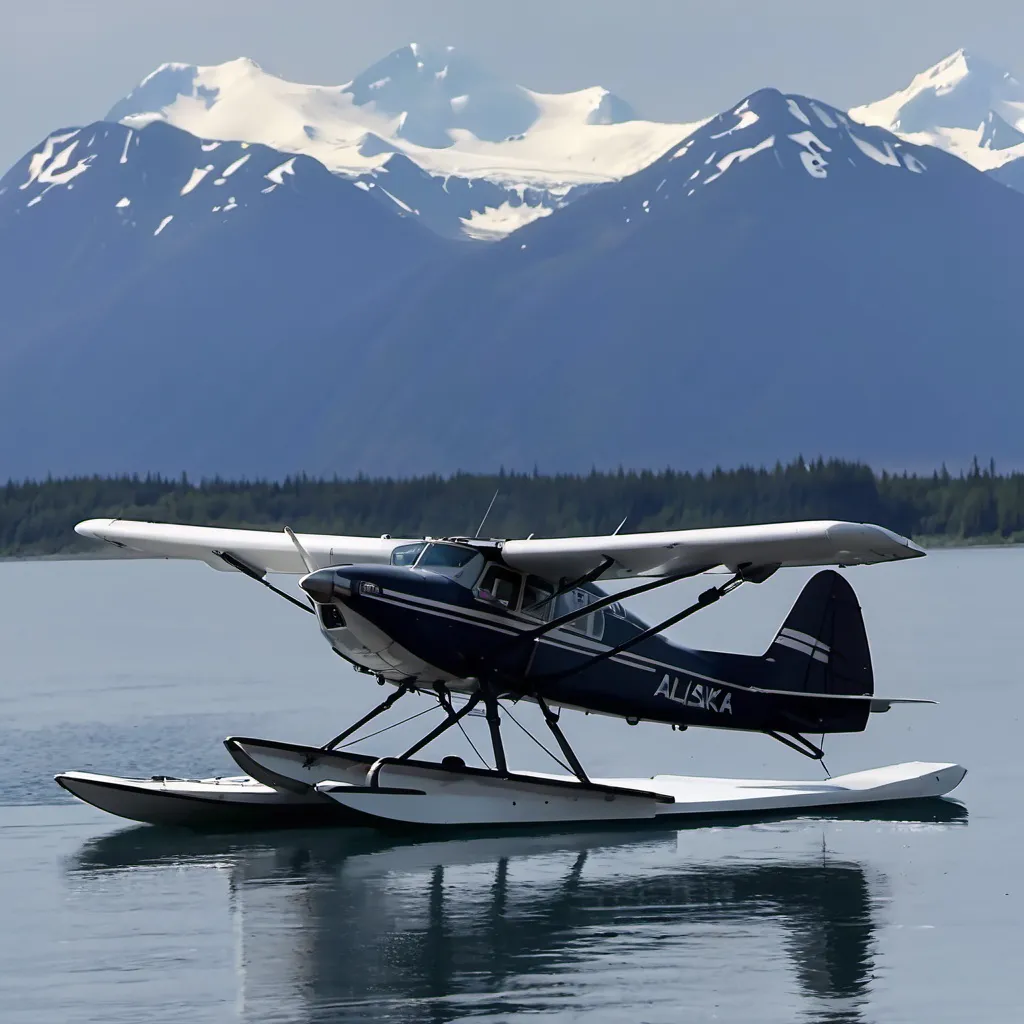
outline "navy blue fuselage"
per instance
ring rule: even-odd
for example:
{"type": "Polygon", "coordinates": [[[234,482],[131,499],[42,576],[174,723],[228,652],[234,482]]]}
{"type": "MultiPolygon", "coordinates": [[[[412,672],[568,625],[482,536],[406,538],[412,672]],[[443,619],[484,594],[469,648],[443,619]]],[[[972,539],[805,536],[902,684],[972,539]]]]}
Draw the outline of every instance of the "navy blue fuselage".
{"type": "MultiPolygon", "coordinates": [[[[828,665],[836,662],[836,638],[817,630],[817,621],[832,621],[827,614],[813,616],[815,634],[784,627],[763,657],[686,649],[656,634],[624,651],[594,663],[593,658],[639,635],[647,626],[617,603],[588,614],[586,607],[607,595],[589,583],[557,596],[553,583],[512,570],[497,558],[472,549],[461,565],[427,567],[420,565],[350,565],[316,571],[300,583],[317,604],[323,632],[341,654],[391,682],[411,680],[425,688],[441,682],[454,691],[472,692],[483,682],[510,698],[540,696],[553,705],[637,720],[740,730],[819,733],[860,731],[865,726],[870,703],[862,697],[872,691],[869,660],[864,683],[855,681],[853,687],[836,685],[828,665]],[[546,622],[574,611],[582,614],[572,622],[545,632],[546,622]]],[[[835,573],[819,573],[833,578],[849,591],[848,584],[835,573]]],[[[829,596],[816,603],[827,613],[829,596]]]]}

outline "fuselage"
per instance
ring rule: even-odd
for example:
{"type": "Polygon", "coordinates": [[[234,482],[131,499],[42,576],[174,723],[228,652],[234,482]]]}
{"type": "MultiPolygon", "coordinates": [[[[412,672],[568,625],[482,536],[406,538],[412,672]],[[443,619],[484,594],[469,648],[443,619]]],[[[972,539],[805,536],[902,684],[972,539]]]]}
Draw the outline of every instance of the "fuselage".
{"type": "Polygon", "coordinates": [[[455,692],[473,693],[483,681],[511,698],[541,697],[554,706],[683,726],[789,731],[800,730],[849,731],[863,727],[860,708],[848,722],[824,721],[818,701],[807,695],[769,696],[759,691],[773,686],[771,659],[688,649],[657,635],[647,636],[624,652],[593,660],[642,634],[647,625],[616,602],[588,613],[587,608],[607,595],[589,583],[562,592],[550,581],[516,571],[500,561],[500,548],[426,541],[396,550],[392,565],[350,565],[320,570],[302,580],[302,587],[316,600],[321,631],[337,652],[358,667],[394,684],[409,681],[425,689],[440,683],[455,692]],[[549,631],[546,624],[574,613],[579,616],[549,631]]]}

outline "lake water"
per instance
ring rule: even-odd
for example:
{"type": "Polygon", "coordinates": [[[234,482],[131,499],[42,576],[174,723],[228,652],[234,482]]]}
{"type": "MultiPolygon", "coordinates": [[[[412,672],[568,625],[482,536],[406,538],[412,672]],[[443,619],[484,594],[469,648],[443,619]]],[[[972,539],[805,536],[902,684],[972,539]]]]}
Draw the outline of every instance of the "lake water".
{"type": "MultiPolygon", "coordinates": [[[[871,636],[879,694],[938,698],[939,706],[901,708],[873,717],[865,734],[828,740],[826,761],[833,774],[913,759],[959,761],[971,772],[950,803],[927,809],[690,828],[394,841],[362,828],[210,837],[132,826],[70,800],[52,783],[53,772],[71,768],[140,775],[235,772],[219,741],[230,732],[320,743],[381,698],[381,691],[330,654],[310,619],[242,577],[187,563],[89,561],[0,563],[0,1021],[15,1022],[448,1022],[452,1021],[773,1022],[1009,1024],[1024,1019],[1024,996],[1017,974],[1024,949],[1024,771],[1018,751],[1024,705],[1020,634],[1024,550],[939,551],[916,563],[851,570],[871,636]]],[[[660,728],[565,714],[566,730],[593,774],[694,774],[817,778],[822,769],[764,738],[660,728]]],[[[793,570],[737,592],[669,634],[696,645],[754,653],[764,650],[809,573],[793,570]]],[[[635,610],[652,619],[687,604],[699,586],[690,582],[639,599],[635,610]]],[[[550,768],[536,748],[509,729],[510,758],[515,767],[550,768]]],[[[417,722],[374,739],[366,749],[391,754],[415,737],[417,722]]],[[[471,753],[446,736],[430,753],[471,753]]]]}

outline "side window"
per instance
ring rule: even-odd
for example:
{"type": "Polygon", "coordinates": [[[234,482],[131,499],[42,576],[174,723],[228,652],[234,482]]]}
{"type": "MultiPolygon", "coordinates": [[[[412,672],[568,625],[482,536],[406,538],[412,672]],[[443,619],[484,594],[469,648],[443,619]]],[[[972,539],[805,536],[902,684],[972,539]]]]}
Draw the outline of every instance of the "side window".
{"type": "Polygon", "coordinates": [[[521,610],[524,614],[546,621],[551,617],[553,603],[551,599],[555,589],[546,581],[541,578],[531,575],[526,578],[523,594],[521,610]]]}
{"type": "MultiPolygon", "coordinates": [[[[604,628],[604,616],[603,609],[589,614],[581,614],[563,627],[586,635],[599,640],[603,636],[604,628]]],[[[581,611],[597,599],[582,589],[577,589],[557,597],[556,602],[555,617],[581,611]]]]}
{"type": "Polygon", "coordinates": [[[498,565],[491,565],[485,571],[481,579],[476,592],[479,599],[502,605],[507,608],[514,609],[517,605],[521,581],[519,574],[498,565]]]}

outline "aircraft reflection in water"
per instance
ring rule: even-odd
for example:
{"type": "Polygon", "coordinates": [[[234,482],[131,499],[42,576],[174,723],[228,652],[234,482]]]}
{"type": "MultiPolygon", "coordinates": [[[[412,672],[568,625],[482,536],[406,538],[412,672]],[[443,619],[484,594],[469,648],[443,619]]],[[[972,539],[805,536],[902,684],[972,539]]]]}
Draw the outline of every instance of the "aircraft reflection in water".
{"type": "MultiPolygon", "coordinates": [[[[631,1019],[629,1007],[642,1007],[644,1020],[676,1020],[682,1010],[706,1005],[746,1012],[760,1000],[772,1004],[758,1019],[785,1019],[795,989],[801,1002],[797,1012],[835,1024],[861,1022],[874,971],[875,905],[890,894],[884,874],[829,854],[691,863],[689,831],[486,836],[440,842],[391,842],[369,831],[268,833],[246,837],[188,835],[141,828],[88,843],[69,866],[74,875],[147,867],[230,869],[229,899],[242,969],[239,1016],[246,1021],[450,1021],[454,1017],[500,1014],[500,1018],[541,1010],[596,1013],[600,1019],[631,1019]]],[[[967,813],[956,803],[915,809],[913,821],[965,822],[967,813]]]]}

